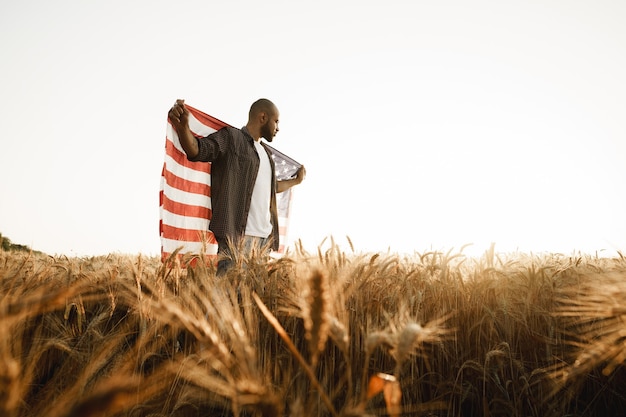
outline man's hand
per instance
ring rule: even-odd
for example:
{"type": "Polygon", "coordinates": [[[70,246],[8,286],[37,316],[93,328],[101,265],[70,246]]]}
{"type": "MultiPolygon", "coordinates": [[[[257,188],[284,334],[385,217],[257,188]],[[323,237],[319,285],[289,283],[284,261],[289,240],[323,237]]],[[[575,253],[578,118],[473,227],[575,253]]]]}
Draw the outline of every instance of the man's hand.
{"type": "Polygon", "coordinates": [[[179,141],[188,158],[191,159],[198,155],[198,144],[189,127],[189,111],[184,104],[184,100],[178,99],[169,111],[168,116],[170,123],[178,135],[179,141]]]}
{"type": "Polygon", "coordinates": [[[184,100],[178,99],[169,111],[168,116],[173,127],[179,134],[183,130],[188,127],[188,122],[189,112],[186,108],[184,104],[184,100]]]}
{"type": "Polygon", "coordinates": [[[305,178],[306,174],[306,170],[304,166],[302,165],[298,170],[295,177],[297,184],[300,184],[305,178]]]}
{"type": "Polygon", "coordinates": [[[306,170],[304,166],[301,166],[298,170],[295,177],[285,180],[277,181],[277,187],[276,192],[279,193],[283,192],[296,185],[300,184],[304,179],[306,175],[306,170]]]}

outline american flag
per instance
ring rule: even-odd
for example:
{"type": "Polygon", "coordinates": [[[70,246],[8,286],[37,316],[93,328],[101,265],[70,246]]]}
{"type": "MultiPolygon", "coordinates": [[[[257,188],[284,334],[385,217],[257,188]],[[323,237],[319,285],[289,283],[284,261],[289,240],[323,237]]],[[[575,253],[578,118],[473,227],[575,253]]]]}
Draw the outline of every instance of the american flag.
{"type": "MultiPolygon", "coordinates": [[[[160,192],[160,220],[161,256],[164,261],[177,249],[182,247],[178,254],[205,254],[211,256],[217,255],[217,242],[208,228],[211,216],[210,184],[211,164],[203,162],[189,162],[180,144],[176,132],[168,121],[166,131],[165,158],[162,170],[160,192]]],[[[186,104],[189,114],[189,126],[195,137],[203,137],[222,128],[229,125],[186,104]]],[[[280,247],[278,252],[284,252],[292,193],[291,189],[277,195],[277,202],[279,221],[280,247]]],[[[277,180],[289,179],[295,175],[301,164],[273,148],[269,147],[275,164],[277,180]]]]}

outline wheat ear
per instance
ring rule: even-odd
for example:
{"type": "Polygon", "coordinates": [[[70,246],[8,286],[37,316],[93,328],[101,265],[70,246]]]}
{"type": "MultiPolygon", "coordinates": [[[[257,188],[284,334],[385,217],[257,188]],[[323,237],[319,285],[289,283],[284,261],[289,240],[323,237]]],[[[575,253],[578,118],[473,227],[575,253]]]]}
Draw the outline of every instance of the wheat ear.
{"type": "Polygon", "coordinates": [[[305,297],[305,304],[303,308],[304,317],[305,337],[308,342],[311,367],[315,368],[320,354],[324,349],[328,338],[331,326],[329,318],[330,291],[328,283],[327,275],[319,270],[315,270],[310,276],[308,282],[308,286],[305,297]]]}

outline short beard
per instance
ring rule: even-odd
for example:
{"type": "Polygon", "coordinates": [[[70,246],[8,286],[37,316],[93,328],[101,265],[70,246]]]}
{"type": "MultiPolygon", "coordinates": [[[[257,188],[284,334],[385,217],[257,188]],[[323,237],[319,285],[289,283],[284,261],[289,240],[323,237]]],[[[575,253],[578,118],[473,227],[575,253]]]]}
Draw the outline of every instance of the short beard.
{"type": "Polygon", "coordinates": [[[272,142],[273,140],[273,136],[269,130],[267,126],[269,126],[266,124],[261,127],[261,137],[262,137],[267,140],[265,141],[272,142]]]}

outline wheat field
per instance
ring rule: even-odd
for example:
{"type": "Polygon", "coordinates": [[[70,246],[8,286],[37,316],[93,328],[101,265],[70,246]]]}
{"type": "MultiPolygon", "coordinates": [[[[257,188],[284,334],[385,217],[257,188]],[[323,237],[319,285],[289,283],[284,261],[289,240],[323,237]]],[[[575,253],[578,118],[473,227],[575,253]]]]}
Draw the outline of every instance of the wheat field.
{"type": "Polygon", "coordinates": [[[280,259],[267,261],[253,256],[240,262],[226,277],[216,278],[214,266],[198,257],[191,268],[185,259],[163,263],[157,258],[113,254],[105,257],[73,258],[0,250],[0,415],[9,417],[140,416],[610,416],[626,415],[626,259],[581,255],[497,254],[493,247],[480,257],[467,257],[460,251],[416,253],[410,256],[387,253],[361,253],[330,243],[309,254],[301,246],[280,259]]]}

